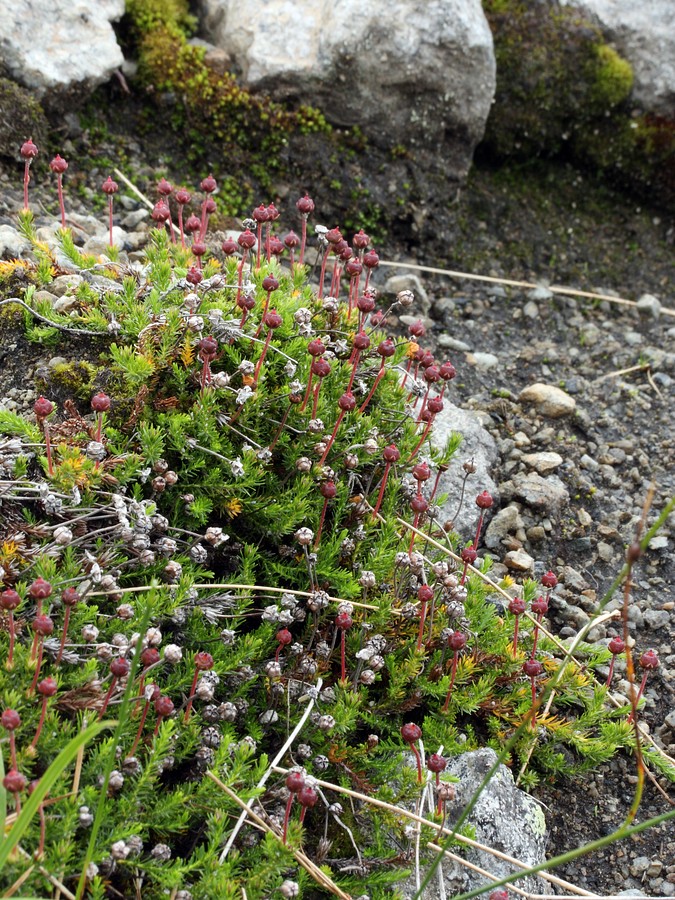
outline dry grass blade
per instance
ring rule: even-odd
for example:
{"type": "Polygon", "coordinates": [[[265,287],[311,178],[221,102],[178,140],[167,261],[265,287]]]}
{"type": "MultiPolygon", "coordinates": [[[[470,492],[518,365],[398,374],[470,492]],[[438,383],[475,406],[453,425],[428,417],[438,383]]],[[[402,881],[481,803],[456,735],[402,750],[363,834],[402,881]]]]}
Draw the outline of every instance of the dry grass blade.
{"type": "MultiPolygon", "coordinates": [[[[401,268],[444,275],[458,279],[479,281],[489,283],[498,284],[527,289],[535,289],[542,286],[535,283],[506,279],[490,276],[483,276],[469,273],[422,265],[379,260],[379,265],[397,268],[401,268]]],[[[551,285],[546,288],[554,294],[604,301],[633,308],[637,308],[637,303],[627,299],[610,295],[580,290],[563,286],[551,285]]],[[[675,310],[663,306],[660,313],[670,316],[675,316],[675,310]]]]}
{"type": "MultiPolygon", "coordinates": [[[[288,847],[290,851],[299,863],[318,884],[342,900],[352,900],[351,896],[343,891],[317,866],[302,852],[288,847]]],[[[221,790],[242,808],[245,816],[251,818],[257,825],[277,838],[281,842],[282,836],[249,808],[245,802],[240,798],[212,772],[208,770],[207,774],[221,790]]]]}

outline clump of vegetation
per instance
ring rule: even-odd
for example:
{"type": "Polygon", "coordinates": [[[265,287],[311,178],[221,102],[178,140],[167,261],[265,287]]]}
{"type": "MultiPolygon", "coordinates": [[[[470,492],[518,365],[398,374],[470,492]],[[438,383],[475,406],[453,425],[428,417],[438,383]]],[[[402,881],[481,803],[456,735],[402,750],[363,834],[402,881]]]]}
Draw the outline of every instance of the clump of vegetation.
{"type": "Polygon", "coordinates": [[[532,4],[514,0],[484,0],[484,8],[494,35],[497,66],[497,92],[487,126],[483,150],[493,157],[525,160],[537,156],[572,158],[577,164],[590,165],[626,185],[649,192],[667,206],[675,200],[675,123],[650,113],[634,116],[630,101],[633,76],[630,64],[603,40],[601,33],[573,8],[544,3],[532,4]]]}
{"type": "MultiPolygon", "coordinates": [[[[0,555],[2,754],[0,812],[9,831],[0,851],[3,885],[37,893],[62,885],[76,897],[231,898],[341,891],[383,898],[401,875],[410,841],[395,805],[419,801],[422,788],[435,791],[436,827],[451,796],[444,773],[445,758],[488,744],[519,770],[523,786],[594,766],[634,743],[636,706],[607,706],[606,648],[579,643],[572,655],[543,626],[554,574],[537,583],[493,585],[488,556],[479,557],[481,524],[470,538],[449,531],[442,520],[439,478],[462,439],[456,434],[440,449],[430,439],[451,389],[455,366],[424,351],[422,322],[395,339],[383,331],[390,310],[379,310],[368,280],[379,259],[362,231],[348,243],[337,228],[320,229],[316,270],[303,265],[312,199],[300,197],[295,215],[301,233],[277,237],[278,209],[260,204],[237,237],[215,247],[208,242],[208,217],[215,180],[209,176],[187,246],[169,228],[162,198],[143,266],[126,269],[112,246],[99,263],[116,287],[82,291],[69,313],[43,309],[29,336],[40,341],[45,317],[53,334],[95,337],[103,350],[97,367],[83,372],[93,395],[56,402],[40,396],[31,418],[0,410],[0,476],[3,486],[0,555]],[[416,756],[415,770],[400,766],[405,743],[416,756]],[[517,615],[500,604],[503,595],[520,597],[517,615]],[[352,803],[341,803],[345,787],[358,792],[352,803]]],[[[21,229],[41,252],[30,276],[50,280],[30,212],[23,211],[21,229]]],[[[90,263],[62,228],[58,243],[75,270],[90,263]]],[[[34,283],[20,297],[29,326],[34,283]]],[[[492,498],[477,484],[477,508],[488,511],[492,498]]],[[[655,766],[674,774],[656,753],[642,752],[655,766]]],[[[397,308],[409,309],[415,298],[402,291],[397,308]]]]}
{"type": "Polygon", "coordinates": [[[127,9],[137,44],[141,79],[153,93],[170,92],[177,100],[172,125],[187,138],[195,138],[200,145],[205,141],[256,153],[267,165],[272,165],[283,140],[293,131],[305,133],[330,130],[321,112],[304,104],[294,111],[274,101],[268,95],[252,93],[238,84],[234,74],[218,70],[207,64],[205,48],[189,43],[188,36],[196,24],[183,0],[128,0],[127,9]]]}

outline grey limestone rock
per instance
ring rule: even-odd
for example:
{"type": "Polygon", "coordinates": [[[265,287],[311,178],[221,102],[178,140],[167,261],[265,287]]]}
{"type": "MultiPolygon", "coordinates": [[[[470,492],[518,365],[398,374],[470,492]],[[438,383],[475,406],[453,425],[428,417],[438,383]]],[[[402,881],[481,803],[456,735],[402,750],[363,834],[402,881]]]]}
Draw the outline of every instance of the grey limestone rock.
{"type": "Polygon", "coordinates": [[[447,471],[441,477],[438,490],[439,494],[447,493],[448,497],[441,510],[441,521],[450,518],[454,519],[454,530],[467,540],[472,537],[478,521],[479,510],[475,503],[476,496],[486,489],[495,499],[495,507],[499,491],[490,474],[498,462],[498,451],[494,439],[484,427],[476,414],[445,401],[445,408],[436,417],[432,434],[433,443],[440,448],[444,447],[451,434],[456,431],[462,435],[462,442],[447,471]],[[463,468],[464,462],[473,461],[475,472],[469,476],[461,509],[457,513],[465,473],[463,468]]]}
{"type": "MultiPolygon", "coordinates": [[[[511,772],[501,764],[486,786],[468,820],[475,830],[477,841],[532,866],[545,861],[546,821],[541,807],[533,798],[516,787],[511,772]]],[[[464,754],[449,762],[446,772],[458,778],[455,800],[447,803],[447,823],[455,822],[497,759],[496,753],[490,747],[464,754]]],[[[449,897],[488,883],[488,879],[450,860],[443,863],[443,877],[446,896],[449,897]]],[[[500,878],[515,871],[516,867],[486,852],[471,848],[463,852],[467,860],[500,878]]],[[[545,884],[539,876],[531,876],[514,882],[519,887],[532,893],[546,893],[545,884]]],[[[407,900],[416,894],[415,876],[411,875],[399,888],[407,900]]],[[[423,895],[425,900],[440,898],[438,879],[434,877],[423,895]]]]}
{"type": "Polygon", "coordinates": [[[447,176],[457,179],[466,175],[475,145],[481,139],[495,89],[495,62],[492,37],[479,0],[372,0],[367,4],[345,0],[337,8],[331,0],[307,0],[303,3],[281,0],[200,0],[202,34],[229,55],[247,87],[271,92],[276,99],[302,100],[321,109],[331,123],[342,126],[359,126],[370,139],[386,148],[399,143],[413,149],[425,149],[443,160],[447,176]]]}
{"type": "Polygon", "coordinates": [[[4,5],[0,21],[0,57],[11,77],[47,101],[67,95],[70,102],[104,82],[123,64],[123,54],[118,46],[111,22],[121,19],[125,9],[124,0],[97,0],[93,3],[86,0],[14,0],[4,5]]]}

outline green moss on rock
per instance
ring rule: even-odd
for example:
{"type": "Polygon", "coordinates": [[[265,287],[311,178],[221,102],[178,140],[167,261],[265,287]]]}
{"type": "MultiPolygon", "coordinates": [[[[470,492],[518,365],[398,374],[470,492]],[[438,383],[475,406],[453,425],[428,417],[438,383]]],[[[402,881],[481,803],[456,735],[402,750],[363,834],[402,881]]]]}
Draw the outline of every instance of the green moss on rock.
{"type": "Polygon", "coordinates": [[[675,206],[675,123],[652,114],[633,118],[629,102],[634,77],[630,64],[602,39],[601,32],[573,8],[547,2],[523,3],[518,0],[484,0],[484,8],[493,32],[497,65],[497,91],[481,151],[492,159],[530,159],[534,156],[571,158],[578,165],[592,167],[626,186],[648,194],[661,205],[675,206]]]}
{"type": "Polygon", "coordinates": [[[26,90],[13,81],[0,77],[0,156],[19,159],[18,152],[23,141],[31,137],[39,147],[44,146],[48,128],[45,115],[39,102],[26,90]]]}

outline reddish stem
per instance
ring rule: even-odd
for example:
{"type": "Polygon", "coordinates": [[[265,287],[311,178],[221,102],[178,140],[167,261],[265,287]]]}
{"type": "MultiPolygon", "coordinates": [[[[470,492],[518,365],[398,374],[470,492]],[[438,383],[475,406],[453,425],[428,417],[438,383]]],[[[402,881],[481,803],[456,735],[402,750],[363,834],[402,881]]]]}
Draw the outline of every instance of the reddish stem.
{"type": "Polygon", "coordinates": [[[111,193],[109,196],[109,244],[112,249],[113,246],[113,197],[111,193]]]}
{"type": "Polygon", "coordinates": [[[477,526],[475,536],[473,543],[473,546],[477,548],[482,527],[484,519],[484,511],[481,509],[477,526]]]}
{"type": "Polygon", "coordinates": [[[51,449],[51,444],[49,428],[48,424],[45,422],[43,426],[45,440],[45,444],[48,466],[48,475],[53,477],[53,465],[51,449]]]}
{"type": "Polygon", "coordinates": [[[302,218],[301,229],[301,241],[299,259],[299,265],[303,265],[304,261],[304,256],[306,243],[307,231],[307,218],[304,214],[302,218]]]}
{"type": "Polygon", "coordinates": [[[67,633],[71,611],[71,607],[67,605],[65,610],[63,628],[62,636],[59,651],[55,663],[56,667],[60,664],[64,650],[67,637],[67,633]]]}
{"type": "Polygon", "coordinates": [[[62,175],[59,173],[57,173],[57,188],[60,211],[61,216],[62,228],[66,230],[66,218],[64,202],[62,182],[62,175]]]}
{"type": "Polygon", "coordinates": [[[37,745],[41,732],[46,714],[47,705],[48,697],[44,695],[42,699],[42,704],[40,717],[36,732],[34,737],[30,745],[31,748],[35,749],[37,745]]]}
{"type": "Polygon", "coordinates": [[[319,462],[319,466],[323,466],[324,463],[333,444],[340,426],[345,414],[345,410],[341,410],[332,433],[326,446],[326,448],[319,462]]]}
{"type": "Polygon", "coordinates": [[[306,390],[300,410],[301,414],[305,410],[310,394],[312,386],[313,380],[313,373],[310,365],[310,370],[309,377],[306,390]]]}
{"type": "Polygon", "coordinates": [[[517,654],[518,644],[519,622],[519,616],[516,616],[514,629],[513,650],[514,656],[518,655],[517,654]]]}
{"type": "Polygon", "coordinates": [[[407,465],[414,459],[423,445],[431,429],[433,422],[434,417],[432,415],[428,421],[422,434],[418,442],[410,456],[407,461],[407,465]]]}
{"type": "Polygon", "coordinates": [[[253,379],[253,389],[256,390],[258,379],[262,365],[265,359],[268,350],[272,335],[273,329],[269,328],[261,356],[260,357],[256,366],[253,379]]]}
{"type": "Polygon", "coordinates": [[[184,715],[183,720],[186,724],[189,720],[192,707],[195,691],[200,670],[196,667],[189,694],[188,701],[184,715]]]}
{"type": "Polygon", "coordinates": [[[326,267],[330,248],[326,247],[322,261],[319,280],[319,284],[318,299],[322,299],[323,295],[323,289],[326,267]]]}
{"type": "Polygon", "coordinates": [[[284,844],[286,844],[287,836],[287,832],[291,809],[293,802],[294,794],[291,792],[289,792],[289,796],[287,800],[283,824],[283,829],[282,840],[284,844]]]}
{"type": "Polygon", "coordinates": [[[329,498],[325,497],[324,500],[322,511],[320,518],[318,529],[314,544],[314,549],[318,548],[324,524],[327,508],[329,498]]]}
{"type": "Polygon", "coordinates": [[[130,751],[128,755],[133,757],[139,742],[146,720],[150,704],[150,700],[146,700],[141,716],[141,717],[134,741],[130,751]]]}
{"type": "Polygon", "coordinates": [[[269,446],[270,452],[274,450],[277,443],[282,433],[289,414],[293,404],[289,404],[287,408],[284,413],[278,429],[272,442],[269,446]]]}
{"type": "Polygon", "coordinates": [[[344,628],[341,631],[341,680],[344,681],[346,680],[346,632],[344,628]]]}
{"type": "Polygon", "coordinates": [[[420,620],[418,636],[417,644],[416,649],[419,651],[422,645],[422,640],[426,616],[427,601],[422,601],[421,605],[420,614],[420,620]]]}
{"type": "Polygon", "coordinates": [[[410,745],[411,749],[414,754],[416,759],[418,778],[418,783],[422,783],[422,763],[420,754],[415,744],[411,743],[410,745]]]}
{"type": "MultiPolygon", "coordinates": [[[[9,641],[8,655],[6,665],[8,669],[13,667],[13,658],[15,642],[15,626],[13,612],[9,610],[8,615],[9,641]]],[[[17,768],[15,764],[12,768],[17,768]]]]}
{"type": "Polygon", "coordinates": [[[452,692],[456,675],[457,666],[458,660],[458,651],[454,652],[452,667],[451,672],[451,679],[448,691],[444,705],[442,709],[442,713],[447,713],[452,692]]]}
{"type": "Polygon", "coordinates": [[[384,375],[385,369],[385,360],[383,356],[381,363],[381,365],[370,391],[362,405],[359,409],[359,413],[363,414],[371,400],[379,383],[384,375]]]}
{"type": "Polygon", "coordinates": [[[31,694],[35,692],[40,672],[43,656],[43,651],[44,643],[42,637],[40,637],[39,642],[37,659],[36,668],[34,676],[29,693],[31,694]]]}
{"type": "Polygon", "coordinates": [[[379,511],[382,503],[389,473],[392,463],[386,462],[385,468],[376,504],[373,510],[373,517],[375,517],[379,511]]]}
{"type": "Polygon", "coordinates": [[[14,732],[13,730],[9,732],[10,755],[11,761],[11,769],[18,770],[16,754],[16,745],[14,732]]]}
{"type": "Polygon", "coordinates": [[[532,715],[531,728],[536,731],[536,690],[535,677],[531,675],[532,704],[532,715]]]}
{"type": "Polygon", "coordinates": [[[99,720],[102,719],[117,682],[117,677],[113,675],[110,686],[106,694],[104,699],[102,708],[99,714],[99,720]]]}

